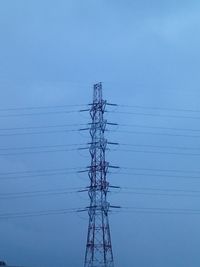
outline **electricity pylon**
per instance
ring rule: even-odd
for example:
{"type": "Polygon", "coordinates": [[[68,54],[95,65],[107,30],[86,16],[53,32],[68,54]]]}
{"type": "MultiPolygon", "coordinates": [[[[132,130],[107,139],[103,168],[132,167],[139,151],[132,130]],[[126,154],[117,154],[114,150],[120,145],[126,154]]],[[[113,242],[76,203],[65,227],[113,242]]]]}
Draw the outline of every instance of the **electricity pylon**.
{"type": "Polygon", "coordinates": [[[91,157],[91,164],[88,173],[90,181],[90,185],[88,189],[88,192],[90,200],[90,206],[88,207],[89,221],[85,260],[84,267],[114,267],[111,239],[108,215],[110,207],[112,207],[107,200],[107,195],[109,187],[109,184],[106,178],[109,166],[109,164],[106,160],[106,148],[108,143],[104,136],[107,122],[104,118],[105,110],[107,103],[102,96],[102,83],[94,84],[94,89],[93,102],[90,109],[90,115],[92,120],[90,129],[91,141],[89,150],[91,157]]]}

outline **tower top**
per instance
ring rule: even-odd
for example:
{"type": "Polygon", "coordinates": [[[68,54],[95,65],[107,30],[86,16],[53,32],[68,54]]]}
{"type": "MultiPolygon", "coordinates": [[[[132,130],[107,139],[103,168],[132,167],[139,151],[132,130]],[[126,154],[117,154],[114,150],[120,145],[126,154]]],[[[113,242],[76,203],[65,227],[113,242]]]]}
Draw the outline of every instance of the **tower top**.
{"type": "Polygon", "coordinates": [[[93,102],[96,103],[102,100],[103,95],[102,90],[102,83],[100,82],[95,84],[94,85],[93,89],[94,88],[93,98],[93,102]]]}

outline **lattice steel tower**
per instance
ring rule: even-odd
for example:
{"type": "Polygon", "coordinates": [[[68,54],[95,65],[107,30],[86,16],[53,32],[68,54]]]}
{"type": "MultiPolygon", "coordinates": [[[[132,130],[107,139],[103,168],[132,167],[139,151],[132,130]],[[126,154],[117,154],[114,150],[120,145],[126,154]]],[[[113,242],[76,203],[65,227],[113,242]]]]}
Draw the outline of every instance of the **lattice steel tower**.
{"type": "Polygon", "coordinates": [[[91,141],[89,150],[91,157],[91,163],[88,174],[90,179],[90,185],[88,191],[90,199],[90,206],[88,207],[89,219],[89,223],[87,241],[84,267],[114,267],[110,232],[108,215],[110,206],[109,202],[107,200],[107,196],[109,185],[106,178],[109,166],[109,164],[106,160],[106,148],[108,143],[104,136],[107,122],[104,118],[104,115],[107,102],[102,97],[102,83],[94,84],[94,89],[93,102],[90,109],[90,115],[92,120],[90,129],[91,141]]]}

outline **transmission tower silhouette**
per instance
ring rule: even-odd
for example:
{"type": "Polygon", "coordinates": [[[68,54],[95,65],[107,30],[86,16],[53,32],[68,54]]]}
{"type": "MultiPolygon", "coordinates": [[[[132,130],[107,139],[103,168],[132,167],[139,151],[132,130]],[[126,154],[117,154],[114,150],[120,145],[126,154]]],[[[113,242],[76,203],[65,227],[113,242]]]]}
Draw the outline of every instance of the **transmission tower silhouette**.
{"type": "Polygon", "coordinates": [[[93,95],[93,102],[90,109],[90,115],[92,120],[90,130],[91,141],[89,150],[91,157],[91,164],[88,173],[90,181],[90,185],[88,189],[88,192],[90,200],[90,206],[88,207],[89,221],[87,240],[84,267],[114,267],[112,247],[108,215],[109,214],[110,204],[107,200],[107,195],[109,187],[110,187],[106,177],[108,172],[109,164],[106,160],[106,148],[108,143],[104,135],[106,128],[107,122],[104,118],[105,109],[107,104],[106,100],[103,100],[102,93],[102,83],[94,84],[93,95]]]}

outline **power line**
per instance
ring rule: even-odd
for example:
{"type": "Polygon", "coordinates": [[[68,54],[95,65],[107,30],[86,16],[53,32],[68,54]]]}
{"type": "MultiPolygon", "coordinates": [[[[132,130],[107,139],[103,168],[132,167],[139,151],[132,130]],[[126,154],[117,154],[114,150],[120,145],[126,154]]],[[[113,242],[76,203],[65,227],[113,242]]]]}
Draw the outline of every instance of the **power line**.
{"type": "Polygon", "coordinates": [[[54,150],[46,150],[30,151],[19,152],[7,153],[1,153],[0,156],[9,156],[22,155],[35,154],[50,153],[64,152],[68,152],[77,151],[77,149],[56,149],[54,150]]]}
{"type": "Polygon", "coordinates": [[[41,126],[37,126],[21,127],[16,127],[4,128],[0,128],[0,131],[9,131],[24,130],[40,129],[58,128],[71,127],[77,126],[84,125],[86,124],[80,124],[76,123],[78,124],[65,124],[51,125],[41,126]]]}
{"type": "MultiPolygon", "coordinates": [[[[173,175],[155,174],[150,173],[124,172],[109,172],[110,174],[119,175],[127,175],[136,177],[139,176],[149,177],[166,178],[171,178],[192,179],[200,179],[200,176],[191,176],[177,175],[173,175]]],[[[71,172],[67,171],[62,171],[58,172],[40,173],[38,173],[30,175],[26,175],[10,176],[0,177],[0,180],[20,179],[24,179],[40,177],[48,177],[57,176],[61,176],[69,174],[76,174],[81,173],[78,171],[74,172],[76,171],[71,172]]]]}
{"type": "Polygon", "coordinates": [[[196,132],[200,132],[200,129],[193,129],[185,128],[169,127],[153,126],[144,125],[132,124],[119,124],[119,126],[126,127],[135,127],[140,128],[155,129],[166,130],[181,131],[196,132]]]}
{"type": "MultiPolygon", "coordinates": [[[[86,125],[84,124],[68,124],[66,125],[56,125],[38,126],[22,127],[4,128],[0,129],[0,131],[11,131],[26,130],[45,129],[59,128],[57,129],[55,130],[47,131],[27,132],[17,133],[19,132],[11,133],[1,133],[0,136],[11,136],[24,135],[45,134],[52,133],[73,132],[77,132],[79,131],[78,127],[77,129],[59,129],[60,128],[63,128],[73,126],[77,126],[86,125]]],[[[196,129],[186,129],[180,128],[152,126],[138,125],[119,124],[118,126],[145,128],[150,129],[157,129],[166,130],[181,131],[196,132],[200,132],[200,130],[196,129]]],[[[179,134],[167,133],[146,132],[140,131],[119,130],[117,130],[117,132],[126,133],[141,134],[145,134],[171,136],[183,137],[200,138],[200,136],[196,135],[179,134]]],[[[115,130],[111,130],[107,129],[106,131],[111,132],[116,132],[115,130]]],[[[90,128],[86,128],[87,131],[90,128]]]]}
{"type": "Polygon", "coordinates": [[[46,190],[28,191],[12,193],[1,193],[0,199],[9,199],[26,198],[38,197],[42,196],[57,195],[61,195],[74,194],[79,192],[77,191],[81,189],[79,188],[68,188],[66,189],[50,190],[46,190]],[[74,190],[76,189],[76,191],[74,190]]]}
{"type": "MultiPolygon", "coordinates": [[[[134,212],[134,213],[155,214],[162,214],[187,215],[200,215],[200,210],[198,209],[172,208],[158,208],[150,207],[152,208],[146,207],[138,207],[134,206],[136,207],[122,207],[121,206],[120,211],[110,211],[113,213],[122,212],[126,212],[130,213],[134,212]]],[[[72,208],[70,209],[62,209],[48,210],[44,210],[32,212],[25,212],[5,213],[0,213],[0,220],[9,219],[25,218],[32,217],[37,217],[53,215],[62,215],[72,213],[76,213],[83,210],[79,209],[76,209],[72,208]]]]}
{"type": "MultiPolygon", "coordinates": [[[[118,133],[122,133],[137,134],[145,134],[159,136],[163,136],[176,137],[180,137],[195,138],[200,138],[200,136],[198,135],[192,135],[178,134],[162,133],[149,132],[139,131],[129,131],[121,130],[117,130],[117,134],[118,133]]],[[[112,132],[116,132],[115,130],[108,130],[106,131],[112,132]]]]}
{"type": "Polygon", "coordinates": [[[199,177],[192,176],[188,176],[172,175],[157,174],[147,173],[138,173],[120,172],[116,173],[114,172],[110,172],[110,174],[121,175],[127,175],[136,177],[139,176],[149,177],[164,178],[174,178],[189,179],[200,179],[200,175],[199,177]]]}
{"type": "Polygon", "coordinates": [[[84,144],[57,144],[55,145],[34,146],[22,147],[4,148],[0,148],[0,151],[16,151],[18,152],[0,153],[0,156],[20,155],[27,154],[36,154],[45,153],[62,152],[76,151],[80,148],[78,147],[84,144]],[[67,149],[65,148],[72,147],[76,147],[77,145],[77,148],[67,149]],[[48,149],[51,148],[54,150],[46,150],[47,149],[48,149]],[[61,149],[53,149],[55,148],[63,148],[61,149]],[[43,149],[45,149],[44,150],[40,150],[43,149]],[[30,151],[25,151],[28,150],[30,151]],[[21,150],[23,151],[20,151],[21,150]],[[34,151],[35,150],[37,151],[34,151]]]}
{"type": "Polygon", "coordinates": [[[7,213],[0,213],[0,220],[5,219],[26,218],[24,217],[38,217],[50,215],[57,215],[71,213],[76,213],[78,209],[57,209],[53,210],[44,210],[33,212],[25,212],[7,213]]]}
{"type": "MultiPolygon", "coordinates": [[[[120,187],[121,191],[117,192],[118,193],[146,195],[165,196],[172,196],[191,197],[200,197],[200,191],[198,190],[193,190],[173,189],[165,189],[148,187],[120,187]],[[152,192],[147,192],[149,191],[154,191],[152,192]],[[185,193],[187,194],[182,194],[185,193]]],[[[36,197],[54,195],[64,195],[78,193],[83,191],[81,191],[82,189],[80,188],[61,188],[63,189],[51,190],[46,190],[28,191],[12,193],[1,193],[0,199],[11,199],[36,197]]]]}
{"type": "Polygon", "coordinates": [[[193,214],[200,215],[200,211],[199,209],[195,209],[177,208],[160,208],[138,207],[123,207],[122,209],[125,211],[132,212],[143,213],[147,213],[170,214],[180,214],[191,215],[193,214]]]}
{"type": "MultiPolygon", "coordinates": [[[[139,153],[150,154],[156,154],[171,155],[175,155],[190,156],[200,156],[200,154],[198,153],[187,153],[175,152],[159,151],[154,151],[140,150],[124,149],[120,149],[117,151],[125,152],[139,153]]],[[[111,149],[113,150],[111,151],[116,151],[116,150],[111,149]]]]}
{"type": "Polygon", "coordinates": [[[60,105],[44,106],[38,106],[22,107],[15,107],[1,108],[0,111],[11,111],[26,110],[30,110],[45,109],[51,109],[64,108],[79,107],[88,106],[88,104],[72,104],[70,105],[60,105]]]}
{"type": "Polygon", "coordinates": [[[177,189],[173,189],[153,187],[120,187],[119,186],[120,190],[116,192],[111,192],[115,194],[120,194],[120,193],[124,194],[139,195],[162,196],[169,197],[173,196],[178,197],[200,197],[200,190],[191,190],[177,189]]]}
{"type": "MultiPolygon", "coordinates": [[[[39,106],[13,107],[1,108],[0,111],[12,111],[25,110],[29,110],[48,109],[52,109],[78,107],[85,107],[90,105],[92,104],[64,104],[62,105],[43,105],[39,106]]],[[[160,110],[170,111],[185,112],[199,113],[200,111],[200,110],[194,109],[173,108],[165,107],[150,106],[140,105],[134,105],[118,104],[114,105],[114,106],[122,108],[128,108],[141,109],[160,110]]]]}
{"type": "Polygon", "coordinates": [[[136,191],[132,190],[134,191],[123,192],[123,191],[119,193],[127,194],[136,195],[140,195],[155,196],[173,197],[182,197],[193,198],[198,197],[199,199],[200,195],[198,194],[184,194],[178,193],[180,194],[174,193],[168,193],[152,192],[140,192],[139,190],[139,192],[135,190],[136,191]]]}
{"type": "Polygon", "coordinates": [[[73,132],[77,132],[77,133],[79,132],[78,129],[73,129],[71,130],[57,130],[47,131],[33,132],[17,133],[10,133],[0,134],[1,138],[2,137],[17,136],[30,135],[47,134],[63,133],[73,132]]]}
{"type": "Polygon", "coordinates": [[[186,112],[199,113],[200,111],[200,110],[190,109],[177,108],[161,107],[152,106],[136,105],[118,105],[116,106],[125,108],[127,107],[130,108],[143,109],[158,110],[173,111],[182,112],[186,112]]]}
{"type": "Polygon", "coordinates": [[[185,119],[193,119],[200,120],[200,117],[187,116],[175,115],[158,114],[148,113],[136,112],[120,111],[107,111],[108,113],[117,114],[124,114],[131,115],[146,116],[157,117],[172,118],[176,118],[180,119],[178,118],[185,119]]]}
{"type": "Polygon", "coordinates": [[[0,118],[18,117],[33,116],[49,115],[65,114],[76,113],[80,112],[77,110],[72,110],[70,111],[53,111],[45,112],[29,113],[13,114],[8,114],[0,115],[0,118]]]}
{"type": "Polygon", "coordinates": [[[120,189],[125,190],[137,190],[142,191],[140,190],[147,191],[163,192],[167,192],[182,193],[189,193],[200,194],[200,190],[193,190],[177,189],[166,188],[150,187],[123,187],[120,189]]]}
{"type": "Polygon", "coordinates": [[[44,173],[55,172],[62,171],[75,170],[79,170],[84,168],[82,167],[72,167],[70,168],[61,168],[49,169],[45,169],[29,170],[23,171],[7,172],[0,172],[0,175],[4,175],[2,176],[8,175],[23,174],[31,174],[44,173]]]}
{"type": "Polygon", "coordinates": [[[57,176],[61,176],[69,174],[78,174],[82,168],[61,168],[59,169],[40,170],[34,171],[30,171],[12,172],[6,172],[0,173],[0,180],[21,179],[25,179],[39,177],[46,177],[57,176]],[[74,171],[69,171],[72,170],[74,171]]]}
{"type": "Polygon", "coordinates": [[[49,148],[65,147],[72,147],[76,146],[78,147],[86,144],[56,144],[54,145],[45,145],[35,146],[19,147],[14,147],[4,148],[0,148],[0,151],[4,151],[17,150],[30,150],[34,149],[49,148]]]}
{"type": "Polygon", "coordinates": [[[162,172],[168,172],[183,173],[195,173],[200,174],[200,170],[188,170],[172,169],[162,169],[158,168],[160,169],[150,168],[141,168],[137,167],[139,168],[133,167],[121,167],[120,169],[132,170],[147,171],[162,172]]]}
{"type": "Polygon", "coordinates": [[[172,149],[183,150],[195,150],[200,151],[200,148],[192,147],[187,147],[177,146],[173,146],[157,145],[141,144],[125,144],[121,143],[118,145],[122,146],[135,147],[143,147],[158,148],[172,149]]]}
{"type": "Polygon", "coordinates": [[[14,176],[12,176],[0,177],[0,180],[21,179],[25,179],[39,177],[46,177],[57,176],[61,176],[69,174],[78,174],[78,172],[69,172],[65,171],[67,172],[60,172],[46,173],[42,173],[30,175],[14,176]]]}
{"type": "MultiPolygon", "coordinates": [[[[60,128],[73,127],[78,127],[88,125],[90,124],[85,124],[77,123],[75,124],[61,124],[55,125],[37,126],[19,127],[1,128],[0,127],[0,131],[4,132],[9,131],[27,130],[50,129],[60,128]]],[[[0,134],[0,136],[14,135],[33,134],[47,133],[52,132],[52,133],[56,132],[67,132],[80,131],[80,129],[78,128],[76,129],[56,130],[52,131],[42,132],[36,132],[18,133],[10,133],[0,134]]],[[[89,129],[88,127],[87,130],[89,129]]],[[[109,126],[109,123],[108,124],[109,126]]]]}
{"type": "MultiPolygon", "coordinates": [[[[70,171],[72,170],[77,171],[73,173],[81,173],[78,171],[86,169],[83,167],[74,167],[70,168],[63,168],[45,169],[30,170],[22,171],[3,172],[0,172],[0,176],[20,175],[28,174],[35,175],[39,175],[45,173],[48,175],[49,173],[53,173],[57,174],[61,172],[61,173],[65,173],[70,171]]],[[[124,167],[120,167],[119,170],[126,170],[143,171],[150,171],[155,172],[174,173],[191,174],[191,173],[200,175],[200,170],[189,170],[171,169],[162,169],[148,168],[124,167]]],[[[122,174],[122,172],[121,171],[118,173],[115,174],[122,174]]],[[[114,174],[116,173],[114,172],[108,172],[114,174]]],[[[88,171],[87,169],[86,172],[88,171]]]]}

